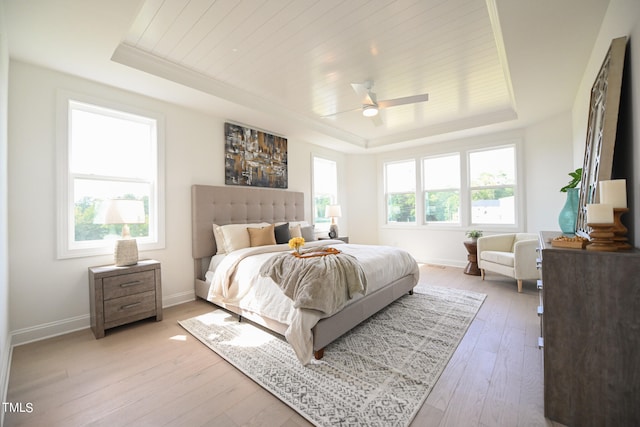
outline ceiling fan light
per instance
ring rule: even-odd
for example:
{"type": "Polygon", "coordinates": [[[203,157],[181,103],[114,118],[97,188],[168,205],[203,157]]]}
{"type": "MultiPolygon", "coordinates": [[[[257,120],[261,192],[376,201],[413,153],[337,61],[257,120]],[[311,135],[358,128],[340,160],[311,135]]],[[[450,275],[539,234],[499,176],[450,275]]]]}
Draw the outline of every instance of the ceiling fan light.
{"type": "Polygon", "coordinates": [[[373,105],[365,105],[362,112],[363,116],[368,117],[373,117],[377,115],[378,114],[378,110],[377,106],[373,105]]]}

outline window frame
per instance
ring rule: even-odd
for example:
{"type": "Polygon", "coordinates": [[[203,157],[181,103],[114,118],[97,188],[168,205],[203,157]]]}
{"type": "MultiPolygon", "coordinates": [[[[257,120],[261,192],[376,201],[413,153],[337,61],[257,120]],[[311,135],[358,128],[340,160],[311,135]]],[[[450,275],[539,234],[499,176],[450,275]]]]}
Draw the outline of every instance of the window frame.
{"type": "Polygon", "coordinates": [[[423,216],[421,204],[422,204],[418,189],[421,188],[420,182],[421,180],[421,171],[422,169],[416,158],[410,157],[412,158],[405,158],[383,162],[383,191],[384,195],[383,200],[383,223],[389,226],[402,227],[415,226],[421,223],[417,220],[423,216]],[[414,221],[400,222],[389,222],[389,194],[408,194],[408,192],[396,192],[390,193],[387,188],[388,184],[387,175],[388,177],[388,171],[387,166],[389,165],[401,163],[408,163],[413,161],[414,165],[414,183],[413,187],[414,197],[414,207],[415,217],[414,221]]]}
{"type": "Polygon", "coordinates": [[[482,227],[483,231],[494,232],[515,232],[523,229],[525,222],[525,201],[522,150],[522,135],[516,132],[504,135],[484,137],[461,141],[453,141],[443,144],[435,144],[427,150],[416,151],[409,155],[394,157],[384,157],[379,159],[380,181],[380,227],[388,229],[409,228],[415,228],[427,230],[459,231],[468,229],[472,227],[482,227]],[[514,147],[514,176],[516,181],[514,185],[514,224],[471,224],[471,199],[469,153],[504,148],[509,146],[514,147]],[[425,215],[424,159],[457,154],[459,155],[460,165],[460,224],[449,223],[427,222],[425,215]],[[416,223],[399,223],[387,222],[386,164],[412,160],[416,160],[416,223]]]}
{"type": "Polygon", "coordinates": [[[460,151],[450,151],[450,152],[431,155],[421,157],[420,162],[420,173],[421,177],[420,186],[420,197],[422,205],[422,213],[421,220],[423,225],[427,225],[433,227],[452,227],[461,226],[463,219],[463,200],[467,199],[463,195],[462,164],[461,157],[462,155],[460,151]],[[457,191],[459,199],[459,221],[455,222],[439,221],[428,221],[426,217],[426,194],[430,189],[427,188],[426,183],[427,170],[425,168],[425,161],[442,158],[453,157],[457,157],[459,174],[458,179],[458,187],[454,188],[437,188],[432,190],[440,192],[443,191],[457,191]]]}
{"type": "Polygon", "coordinates": [[[155,178],[152,179],[149,200],[149,237],[137,238],[139,251],[163,249],[165,245],[165,226],[164,147],[165,131],[163,114],[83,94],[58,89],[57,94],[56,125],[57,177],[56,185],[57,203],[57,259],[84,257],[113,254],[114,242],[110,240],[75,241],[75,214],[74,187],[75,179],[88,177],[101,181],[108,181],[109,177],[87,174],[77,174],[70,170],[72,154],[70,132],[72,103],[88,105],[87,111],[100,112],[100,110],[108,110],[108,115],[115,117],[124,118],[133,116],[155,121],[156,127],[156,143],[152,150],[155,157],[154,172],[155,178]]]}
{"type": "Polygon", "coordinates": [[[323,223],[315,223],[316,201],[316,189],[315,180],[316,158],[327,162],[331,162],[335,164],[336,182],[336,187],[335,192],[329,204],[335,204],[340,205],[339,162],[335,159],[329,156],[313,153],[311,155],[311,213],[312,211],[311,220],[314,225],[314,233],[321,233],[328,232],[330,227],[331,222],[323,223]]]}
{"type": "Polygon", "coordinates": [[[468,182],[467,190],[468,206],[469,213],[468,218],[469,226],[486,228],[499,227],[513,227],[517,226],[519,222],[518,217],[520,210],[518,204],[519,200],[518,187],[519,180],[518,169],[518,160],[517,147],[515,143],[507,144],[496,146],[491,146],[467,150],[466,154],[468,182]],[[471,186],[471,158],[472,154],[477,153],[500,150],[507,148],[513,148],[514,183],[510,184],[487,186],[471,186]],[[513,188],[514,194],[514,223],[512,224],[473,222],[473,203],[472,192],[476,190],[489,189],[497,189],[500,188],[513,188]]]}

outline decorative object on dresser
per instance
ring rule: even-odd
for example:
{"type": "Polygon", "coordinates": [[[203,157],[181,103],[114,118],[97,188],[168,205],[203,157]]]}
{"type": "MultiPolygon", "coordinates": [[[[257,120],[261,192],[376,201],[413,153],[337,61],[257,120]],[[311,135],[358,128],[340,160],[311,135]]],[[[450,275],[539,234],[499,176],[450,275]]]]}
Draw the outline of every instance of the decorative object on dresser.
{"type": "Polygon", "coordinates": [[[567,195],[565,204],[560,212],[558,220],[561,231],[566,234],[575,234],[576,230],[576,223],[578,210],[579,196],[579,189],[575,187],[581,182],[582,173],[582,168],[579,168],[574,171],[567,174],[571,177],[571,181],[559,190],[568,194],[567,195]]]}
{"type": "Polygon", "coordinates": [[[138,262],[138,251],[136,239],[131,237],[129,224],[144,224],[146,220],[143,200],[119,199],[108,199],[99,204],[94,221],[95,224],[122,224],[122,239],[116,240],[114,255],[114,261],[116,266],[124,266],[133,265],[138,262]]]}
{"type": "Polygon", "coordinates": [[[610,204],[587,204],[587,224],[590,229],[589,233],[590,243],[587,247],[587,250],[596,251],[617,251],[617,247],[614,243],[614,234],[613,230],[614,224],[613,206],[610,204]]]}
{"type": "Polygon", "coordinates": [[[331,217],[331,223],[329,231],[329,237],[333,239],[339,236],[338,230],[338,226],[335,219],[341,217],[341,209],[340,205],[327,205],[325,211],[325,217],[331,217]]]}
{"type": "Polygon", "coordinates": [[[225,185],[239,185],[276,188],[288,188],[288,155],[287,141],[285,137],[275,135],[262,131],[245,127],[237,124],[225,123],[225,185]]]}
{"type": "Polygon", "coordinates": [[[112,265],[93,267],[89,267],[90,312],[91,328],[96,338],[101,338],[105,336],[105,330],[147,318],[155,316],[157,322],[162,320],[162,302],[161,271],[160,262],[153,260],[141,260],[136,265],[125,267],[120,267],[112,265]]]}
{"type": "Polygon", "coordinates": [[[611,179],[614,151],[616,138],[624,64],[627,37],[621,37],[612,40],[611,44],[591,89],[590,108],[586,140],[576,228],[576,233],[584,237],[589,237],[589,229],[586,216],[586,205],[598,202],[597,194],[598,182],[611,179]]]}
{"type": "Polygon", "coordinates": [[[478,265],[481,270],[482,278],[484,279],[486,270],[494,272],[511,277],[517,280],[518,292],[522,292],[522,280],[535,280],[539,278],[539,273],[536,266],[536,250],[538,246],[538,238],[536,234],[526,233],[507,233],[502,234],[480,237],[477,242],[478,265]]]}
{"type": "Polygon", "coordinates": [[[640,310],[640,251],[636,249],[612,252],[590,251],[555,248],[549,244],[560,233],[542,232],[540,236],[541,256],[543,313],[541,317],[543,330],[544,390],[544,403],[545,417],[568,426],[625,426],[638,425],[640,421],[640,339],[638,314],[640,310]]]}
{"type": "Polygon", "coordinates": [[[613,206],[614,224],[613,230],[614,234],[613,240],[615,245],[618,250],[630,250],[632,247],[628,242],[627,234],[628,230],[622,222],[621,218],[623,214],[629,212],[627,205],[627,200],[626,179],[618,179],[616,180],[599,181],[599,187],[600,199],[601,203],[610,204],[613,206]]]}

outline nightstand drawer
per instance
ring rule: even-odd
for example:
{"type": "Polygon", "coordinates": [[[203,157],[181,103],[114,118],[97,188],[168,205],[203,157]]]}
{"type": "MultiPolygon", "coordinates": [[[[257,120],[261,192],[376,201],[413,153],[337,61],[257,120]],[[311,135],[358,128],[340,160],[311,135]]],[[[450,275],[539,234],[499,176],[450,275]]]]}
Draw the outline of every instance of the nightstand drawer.
{"type": "Polygon", "coordinates": [[[109,300],[104,302],[104,320],[105,326],[123,319],[127,319],[130,321],[132,316],[142,315],[150,312],[154,312],[156,308],[155,292],[153,290],[133,295],[125,296],[109,300]]]}
{"type": "Polygon", "coordinates": [[[142,292],[153,291],[155,287],[155,270],[151,270],[110,277],[105,277],[103,280],[103,291],[105,300],[109,300],[115,298],[142,293],[142,292]]]}

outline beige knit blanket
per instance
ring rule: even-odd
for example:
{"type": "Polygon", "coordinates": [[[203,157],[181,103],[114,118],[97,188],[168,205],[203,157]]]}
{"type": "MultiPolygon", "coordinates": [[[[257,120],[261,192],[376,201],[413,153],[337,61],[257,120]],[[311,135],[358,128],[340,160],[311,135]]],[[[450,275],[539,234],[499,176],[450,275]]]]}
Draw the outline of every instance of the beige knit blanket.
{"type": "MultiPolygon", "coordinates": [[[[313,309],[329,316],[340,310],[357,293],[366,294],[367,279],[361,266],[353,256],[343,253],[304,258],[295,257],[290,253],[282,253],[271,258],[263,264],[260,270],[261,275],[272,279],[294,303],[295,308],[313,309]]],[[[318,251],[319,247],[312,250],[318,251]]]]}

